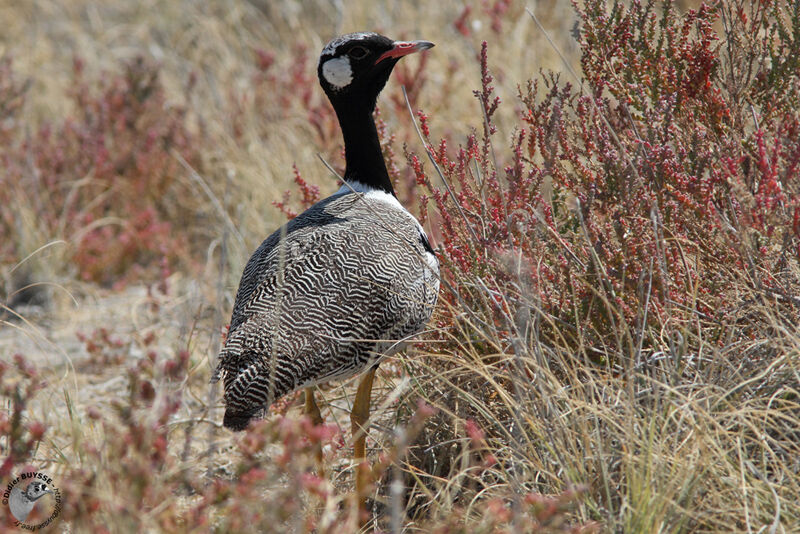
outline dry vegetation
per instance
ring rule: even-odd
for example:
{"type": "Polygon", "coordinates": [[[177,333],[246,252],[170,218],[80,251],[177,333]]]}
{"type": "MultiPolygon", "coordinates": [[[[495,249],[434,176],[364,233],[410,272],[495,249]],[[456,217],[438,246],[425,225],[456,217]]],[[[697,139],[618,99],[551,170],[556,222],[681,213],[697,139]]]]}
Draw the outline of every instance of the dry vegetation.
{"type": "MultiPolygon", "coordinates": [[[[273,416],[236,436],[220,427],[219,392],[207,384],[243,263],[265,235],[316,197],[337,187],[317,153],[339,170],[343,162],[336,120],[316,82],[316,53],[335,33],[370,28],[397,38],[426,38],[438,44],[434,51],[400,65],[378,104],[385,154],[400,197],[425,224],[443,263],[443,290],[432,328],[415,348],[381,366],[368,445],[374,462],[373,527],[393,532],[798,532],[800,522],[800,6],[787,1],[607,5],[599,0],[536,6],[538,19],[555,42],[551,44],[520,2],[486,1],[375,6],[366,2],[103,2],[42,0],[0,2],[0,337],[0,481],[30,468],[49,472],[65,496],[59,528],[77,532],[189,531],[354,532],[347,422],[352,383],[324,389],[326,427],[313,429],[289,397],[273,407],[273,416]],[[323,443],[327,476],[316,476],[312,450],[323,443]],[[554,49],[560,49],[583,83],[572,77],[554,49]]],[[[9,527],[11,516],[1,507],[0,522],[9,527]]]]}

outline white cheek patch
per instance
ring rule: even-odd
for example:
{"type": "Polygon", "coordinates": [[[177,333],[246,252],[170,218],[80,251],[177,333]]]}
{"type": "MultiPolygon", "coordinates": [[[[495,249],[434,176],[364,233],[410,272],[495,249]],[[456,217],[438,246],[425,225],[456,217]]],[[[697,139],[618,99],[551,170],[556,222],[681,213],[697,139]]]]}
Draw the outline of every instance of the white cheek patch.
{"type": "Polygon", "coordinates": [[[327,60],[322,67],[322,73],[324,77],[334,88],[341,89],[350,84],[353,78],[350,63],[348,57],[340,57],[327,60]]]}

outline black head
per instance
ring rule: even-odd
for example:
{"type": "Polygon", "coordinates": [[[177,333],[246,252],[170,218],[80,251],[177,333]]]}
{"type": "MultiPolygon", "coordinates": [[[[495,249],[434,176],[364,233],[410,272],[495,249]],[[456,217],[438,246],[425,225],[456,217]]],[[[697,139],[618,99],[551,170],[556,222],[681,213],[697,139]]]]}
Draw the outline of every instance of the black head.
{"type": "Polygon", "coordinates": [[[335,38],[326,45],[321,54],[318,69],[320,83],[334,106],[350,102],[365,105],[372,111],[378,95],[386,83],[394,66],[403,56],[433,47],[433,43],[425,41],[394,41],[384,36],[370,32],[348,34],[335,38]]]}

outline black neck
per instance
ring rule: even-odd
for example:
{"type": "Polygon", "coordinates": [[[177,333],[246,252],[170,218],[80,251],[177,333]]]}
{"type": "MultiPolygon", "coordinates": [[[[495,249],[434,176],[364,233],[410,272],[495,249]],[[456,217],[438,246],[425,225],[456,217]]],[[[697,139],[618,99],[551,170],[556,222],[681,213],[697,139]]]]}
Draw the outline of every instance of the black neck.
{"type": "Polygon", "coordinates": [[[373,106],[348,106],[344,105],[335,107],[342,131],[345,148],[346,169],[344,179],[348,182],[358,182],[372,188],[378,189],[394,195],[394,191],[385,164],[372,112],[373,106]]]}

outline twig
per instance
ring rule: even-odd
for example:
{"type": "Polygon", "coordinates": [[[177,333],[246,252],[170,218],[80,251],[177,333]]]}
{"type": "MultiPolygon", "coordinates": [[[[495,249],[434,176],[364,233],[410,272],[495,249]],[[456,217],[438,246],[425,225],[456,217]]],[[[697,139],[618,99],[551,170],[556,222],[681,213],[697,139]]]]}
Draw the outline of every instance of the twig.
{"type": "Polygon", "coordinates": [[[449,184],[435,160],[427,142],[425,140],[416,122],[405,87],[404,85],[402,89],[408,111],[415,129],[420,139],[431,162],[445,186],[449,195],[452,199],[460,214],[465,223],[465,225],[471,234],[476,244],[481,242],[468,220],[462,208],[455,197],[449,184]]]}

